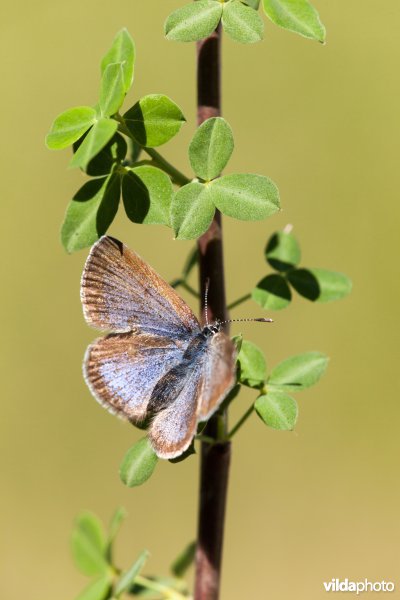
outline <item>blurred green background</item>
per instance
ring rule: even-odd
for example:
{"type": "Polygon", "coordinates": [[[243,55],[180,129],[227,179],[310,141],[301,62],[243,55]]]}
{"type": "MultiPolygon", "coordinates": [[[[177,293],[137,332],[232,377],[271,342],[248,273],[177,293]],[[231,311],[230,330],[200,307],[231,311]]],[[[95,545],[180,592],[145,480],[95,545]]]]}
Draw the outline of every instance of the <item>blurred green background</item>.
{"type": "MultiPolygon", "coordinates": [[[[398,1],[350,0],[344,2],[314,1],[329,32],[326,47],[290,34],[266,22],[265,42],[245,47],[224,39],[223,110],[235,133],[236,149],[228,170],[258,172],[274,178],[280,189],[284,212],[263,223],[225,222],[227,286],[230,301],[245,293],[266,273],[262,252],[266,238],[274,230],[291,222],[302,247],[304,264],[347,272],[355,282],[352,296],[332,305],[314,305],[297,297],[288,310],[273,314],[274,326],[246,325],[232,328],[264,348],[270,367],[291,354],[318,349],[332,357],[328,373],[316,388],[297,396],[301,414],[294,434],[269,430],[254,416],[235,440],[228,506],[222,600],[262,598],[309,600],[325,597],[322,582],[335,578],[395,580],[399,590],[399,457],[398,310],[400,286],[398,252],[400,205],[398,201],[400,5],[398,1]]],[[[71,600],[87,582],[72,566],[68,539],[75,514],[88,507],[107,520],[116,506],[124,505],[130,514],[118,542],[117,559],[125,567],[144,546],[152,552],[147,572],[167,573],[170,561],[196,533],[198,458],[176,465],[162,463],[146,486],[128,491],[118,480],[118,466],[125,452],[141,433],[104,412],[89,394],[81,375],[81,361],[86,345],[97,335],[83,321],[79,297],[79,279],[87,252],[67,256],[59,243],[59,230],[67,202],[86,178],[78,171],[67,171],[68,151],[57,153],[44,149],[44,137],[54,117],[70,106],[95,103],[99,80],[98,63],[118,30],[126,25],[137,43],[136,79],[126,106],[145,93],[166,93],[181,106],[188,122],[180,134],[161,151],[190,174],[185,150],[195,127],[195,48],[163,40],[163,20],[181,1],[99,3],[93,0],[64,2],[43,0],[33,3],[11,3],[1,22],[2,134],[1,222],[2,284],[2,429],[0,437],[2,466],[1,523],[1,596],[8,599],[71,600]]],[[[170,230],[130,224],[122,213],[110,231],[140,253],[167,280],[177,275],[191,243],[173,242],[170,230]]],[[[233,317],[258,315],[258,307],[250,301],[233,312],[233,317]]],[[[243,394],[233,407],[232,421],[244,411],[253,396],[243,394]]]]}

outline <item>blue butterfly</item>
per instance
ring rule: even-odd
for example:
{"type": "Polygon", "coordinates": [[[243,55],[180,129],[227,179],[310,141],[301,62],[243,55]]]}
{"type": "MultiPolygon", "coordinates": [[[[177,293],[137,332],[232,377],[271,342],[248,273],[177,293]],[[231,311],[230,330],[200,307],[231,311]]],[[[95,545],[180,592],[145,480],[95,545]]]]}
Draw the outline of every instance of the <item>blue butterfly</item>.
{"type": "Polygon", "coordinates": [[[92,248],[84,268],[81,284],[81,297],[85,318],[89,325],[101,330],[111,331],[109,335],[98,339],[88,347],[83,366],[85,379],[96,400],[111,412],[120,415],[138,426],[149,422],[148,435],[155,452],[160,458],[169,459],[179,456],[188,448],[196,432],[198,422],[207,420],[218,408],[235,383],[236,347],[221,329],[221,323],[217,322],[202,327],[190,308],[170,286],[142,259],[118,240],[104,236],[92,248]]]}

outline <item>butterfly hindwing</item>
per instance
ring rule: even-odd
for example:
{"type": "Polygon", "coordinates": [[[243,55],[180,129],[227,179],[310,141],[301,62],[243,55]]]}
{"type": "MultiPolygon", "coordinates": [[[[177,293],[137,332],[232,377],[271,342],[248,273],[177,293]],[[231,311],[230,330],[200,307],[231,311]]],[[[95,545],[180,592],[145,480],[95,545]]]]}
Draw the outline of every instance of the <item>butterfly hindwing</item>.
{"type": "Polygon", "coordinates": [[[193,312],[178,294],[146,263],[138,255],[114,238],[104,236],[93,246],[86,262],[81,281],[81,298],[85,317],[89,325],[99,329],[123,332],[135,329],[145,333],[178,339],[185,339],[193,333],[200,331],[200,326],[193,312]]]}
{"type": "MultiPolygon", "coordinates": [[[[190,370],[180,370],[180,379],[174,381],[174,396],[172,402],[167,404],[156,412],[149,428],[149,439],[157,455],[161,458],[170,459],[181,455],[189,446],[196,432],[198,404],[200,399],[201,375],[197,367],[190,370]]],[[[168,374],[159,382],[158,391],[162,390],[162,385],[167,383],[170,374],[168,374]]]]}
{"type": "Polygon", "coordinates": [[[183,453],[189,446],[197,428],[197,423],[210,417],[217,409],[235,383],[235,366],[236,350],[234,345],[224,333],[218,332],[209,337],[197,336],[187,348],[180,363],[171,369],[155,386],[148,406],[150,411],[155,414],[149,430],[149,438],[157,455],[163,458],[173,458],[183,453]]]}
{"type": "Polygon", "coordinates": [[[236,383],[236,347],[229,337],[222,332],[218,332],[210,340],[208,350],[204,358],[203,369],[203,385],[201,393],[201,400],[198,415],[199,420],[206,420],[213,414],[236,383]]]}
{"type": "Polygon", "coordinates": [[[146,334],[129,333],[113,334],[100,338],[90,345],[86,353],[84,364],[84,375],[90,389],[97,400],[110,411],[119,414],[134,423],[141,423],[147,417],[147,407],[153,390],[158,381],[171,369],[181,361],[184,351],[172,340],[146,334]]]}

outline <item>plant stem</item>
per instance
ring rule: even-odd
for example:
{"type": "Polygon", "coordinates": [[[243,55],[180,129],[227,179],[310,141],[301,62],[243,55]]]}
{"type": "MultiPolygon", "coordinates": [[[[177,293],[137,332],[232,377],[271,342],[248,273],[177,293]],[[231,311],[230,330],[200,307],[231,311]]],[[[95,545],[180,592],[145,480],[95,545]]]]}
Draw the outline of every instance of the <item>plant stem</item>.
{"type": "Polygon", "coordinates": [[[227,308],[230,310],[234,308],[244,302],[251,298],[251,294],[246,294],[235,301],[229,304],[227,308]]]}
{"type": "Polygon", "coordinates": [[[215,442],[214,438],[212,438],[208,436],[202,435],[204,434],[198,434],[200,435],[196,435],[196,440],[203,441],[205,441],[211,444],[214,444],[215,442]]]}
{"type": "Polygon", "coordinates": [[[191,180],[188,178],[171,164],[157,151],[153,148],[149,148],[145,147],[144,150],[149,156],[151,156],[155,164],[169,175],[171,176],[172,181],[178,185],[182,186],[188,184],[191,180]]]}
{"type": "MultiPolygon", "coordinates": [[[[201,458],[198,527],[196,555],[195,600],[218,600],[219,596],[225,510],[231,449],[230,442],[226,440],[227,424],[227,415],[226,410],[222,415],[216,414],[209,421],[204,431],[205,436],[212,438],[218,442],[211,444],[206,441],[201,442],[201,458]]],[[[216,319],[227,320],[225,293],[222,233],[221,214],[217,211],[209,230],[198,239],[201,312],[204,321],[205,282],[209,279],[208,312],[210,320],[216,319]]],[[[199,42],[197,48],[197,71],[198,121],[199,125],[207,119],[220,115],[220,59],[221,31],[219,27],[211,36],[199,42]]]]}
{"type": "Polygon", "coordinates": [[[152,160],[148,160],[144,159],[144,160],[137,161],[133,163],[130,164],[132,165],[126,165],[129,166],[134,165],[135,167],[142,166],[154,166],[154,161],[152,160]]]}
{"type": "Polygon", "coordinates": [[[237,432],[254,411],[254,405],[251,405],[249,408],[239,420],[229,433],[227,438],[231,439],[237,432]]]}

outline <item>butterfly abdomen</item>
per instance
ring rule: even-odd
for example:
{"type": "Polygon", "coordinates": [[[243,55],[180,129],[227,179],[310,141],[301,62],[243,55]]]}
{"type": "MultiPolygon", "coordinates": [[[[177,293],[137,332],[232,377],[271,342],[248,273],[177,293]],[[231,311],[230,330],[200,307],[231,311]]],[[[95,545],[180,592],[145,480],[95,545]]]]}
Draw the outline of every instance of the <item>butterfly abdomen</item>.
{"type": "Polygon", "coordinates": [[[194,376],[202,363],[201,359],[207,351],[210,341],[210,337],[205,335],[201,332],[193,337],[186,350],[180,363],[167,372],[158,382],[153,390],[148,406],[148,410],[154,414],[170,406],[177,396],[182,391],[183,387],[189,383],[191,378],[191,373],[194,376]]]}

